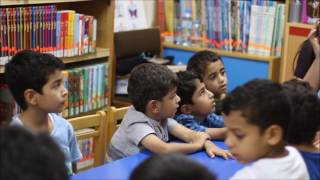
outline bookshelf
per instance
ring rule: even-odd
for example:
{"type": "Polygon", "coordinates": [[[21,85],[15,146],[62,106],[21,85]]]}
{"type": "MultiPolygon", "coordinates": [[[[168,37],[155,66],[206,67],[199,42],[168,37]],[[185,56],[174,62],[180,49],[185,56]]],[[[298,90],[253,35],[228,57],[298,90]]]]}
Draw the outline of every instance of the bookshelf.
{"type": "MultiPolygon", "coordinates": [[[[75,12],[94,17],[97,21],[96,32],[96,50],[92,52],[81,55],[64,57],[61,58],[68,68],[75,69],[72,67],[81,67],[84,65],[95,65],[95,63],[107,63],[106,71],[98,71],[101,72],[107,72],[106,74],[100,73],[104,76],[99,76],[99,80],[104,78],[108,87],[111,83],[112,71],[109,67],[113,67],[113,39],[114,8],[115,4],[114,0],[0,0],[0,8],[1,8],[34,7],[50,5],[55,5],[57,10],[74,10],[75,12]]],[[[72,116],[72,120],[79,118],[88,119],[99,111],[107,112],[108,107],[111,103],[111,98],[108,90],[106,94],[107,97],[106,104],[102,107],[87,112],[81,113],[77,116],[72,116]]],[[[105,142],[99,141],[101,149],[97,149],[97,151],[104,151],[99,153],[100,157],[95,166],[103,164],[103,157],[105,153],[105,142]]],[[[99,128],[99,136],[103,137],[103,132],[107,128],[105,125],[107,120],[106,116],[103,116],[102,121],[104,121],[99,128]]],[[[0,65],[0,78],[3,78],[4,66],[0,65]]],[[[79,123],[83,126],[89,123],[84,120],[79,123]]],[[[85,133],[81,133],[80,139],[86,137],[85,133]]],[[[97,132],[90,134],[94,136],[97,136],[97,132]]],[[[103,140],[105,138],[99,138],[103,140]]]]}
{"type": "MultiPolygon", "coordinates": [[[[73,10],[77,13],[79,13],[92,16],[97,19],[97,29],[96,52],[86,54],[78,56],[66,57],[61,58],[65,64],[75,64],[79,62],[83,62],[87,61],[89,65],[91,60],[101,59],[100,62],[108,62],[110,68],[112,65],[113,35],[114,8],[114,1],[110,0],[0,0],[0,8],[8,8],[32,6],[51,5],[56,5],[57,10],[73,10]]],[[[107,73],[107,84],[109,84],[110,78],[108,77],[112,77],[111,70],[107,73]]],[[[4,72],[4,67],[2,64],[0,67],[0,77],[4,72]]],[[[111,100],[109,97],[107,104],[110,104],[111,100]]]]}
{"type": "MultiPolygon", "coordinates": [[[[176,11],[172,14],[166,14],[170,5],[164,5],[165,9],[161,9],[161,3],[158,3],[158,11],[157,24],[164,29],[164,40],[163,49],[164,56],[175,56],[175,60],[174,63],[181,63],[186,64],[189,58],[196,52],[201,50],[208,49],[217,53],[221,56],[225,63],[227,69],[230,86],[228,89],[231,90],[237,85],[241,84],[253,78],[266,78],[279,81],[280,68],[280,64],[283,60],[283,55],[279,54],[283,51],[283,37],[275,43],[282,42],[282,48],[276,48],[267,53],[249,53],[249,47],[246,51],[246,45],[239,49],[236,44],[239,43],[238,39],[239,35],[229,34],[229,42],[231,35],[233,40],[231,48],[228,42],[225,38],[226,33],[219,30],[219,26],[218,23],[227,23],[227,34],[235,31],[231,28],[238,25],[233,25],[234,22],[223,21],[224,15],[223,13],[218,16],[220,9],[212,12],[215,16],[208,21],[206,12],[211,12],[209,8],[221,6],[221,11],[227,9],[222,1],[190,0],[192,1],[179,1],[184,3],[176,4],[177,0],[170,6],[174,9],[181,8],[180,11],[176,11]],[[175,31],[178,26],[178,29],[181,25],[176,26],[177,22],[172,21],[166,22],[167,17],[161,17],[163,13],[167,16],[177,17],[182,18],[182,21],[187,24],[186,16],[180,12],[182,11],[190,12],[192,18],[192,22],[200,20],[200,31],[195,33],[193,25],[192,35],[197,34],[201,38],[191,38],[192,42],[196,41],[195,45],[190,45],[187,43],[181,43],[175,38],[172,39],[170,35],[175,35],[182,36],[178,33],[186,33],[183,31],[175,31]],[[214,30],[212,36],[208,35],[213,32],[207,31],[211,26],[214,30]],[[221,33],[224,40],[219,40],[221,33]],[[212,43],[214,45],[208,46],[208,43],[212,43]],[[170,32],[170,26],[174,33],[170,32]],[[191,7],[191,11],[187,8],[191,7]],[[218,17],[216,21],[214,17],[218,17]],[[179,42],[176,44],[172,43],[174,42],[179,42]],[[218,44],[222,42],[222,46],[218,44]],[[207,24],[213,24],[212,26],[207,24]]],[[[279,28],[279,32],[283,32],[283,36],[285,37],[285,24],[288,18],[288,14],[289,0],[277,0],[278,4],[281,3],[281,7],[277,7],[275,14],[279,9],[284,19],[283,31],[279,28]]],[[[267,34],[267,29],[259,31],[259,34],[267,34]]],[[[237,19],[236,16],[230,16],[238,21],[242,22],[241,18],[237,19]]],[[[235,12],[235,11],[230,10],[231,14],[235,12]]],[[[240,42],[244,43],[245,41],[241,39],[240,42]]],[[[221,25],[224,29],[226,26],[221,25]]],[[[240,0],[236,2],[240,4],[240,0]]],[[[168,1],[162,1],[166,3],[168,1]]],[[[275,1],[269,1],[272,3],[275,1]]],[[[276,14],[275,17],[279,17],[276,14]]]]}

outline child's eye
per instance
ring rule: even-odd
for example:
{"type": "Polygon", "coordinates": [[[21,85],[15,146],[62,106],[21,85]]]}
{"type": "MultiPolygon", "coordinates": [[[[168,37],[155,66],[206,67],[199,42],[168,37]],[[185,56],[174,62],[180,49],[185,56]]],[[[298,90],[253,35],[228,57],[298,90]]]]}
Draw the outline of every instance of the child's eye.
{"type": "Polygon", "coordinates": [[[244,135],[241,135],[235,134],[236,138],[240,140],[244,138],[244,135]]]}
{"type": "Polygon", "coordinates": [[[211,75],[209,79],[213,80],[216,79],[216,75],[212,75],[212,77],[211,75]]]}

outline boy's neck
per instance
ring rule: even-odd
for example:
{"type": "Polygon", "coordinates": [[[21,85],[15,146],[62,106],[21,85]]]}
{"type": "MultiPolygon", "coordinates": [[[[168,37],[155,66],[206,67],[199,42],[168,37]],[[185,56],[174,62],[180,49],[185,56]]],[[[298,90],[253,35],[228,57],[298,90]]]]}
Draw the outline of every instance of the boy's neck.
{"type": "Polygon", "coordinates": [[[311,144],[310,145],[308,144],[300,144],[298,145],[292,145],[295,147],[300,151],[309,152],[316,153],[320,153],[320,150],[316,148],[316,147],[311,144]]]}
{"type": "Polygon", "coordinates": [[[272,149],[264,156],[267,158],[279,158],[284,157],[288,155],[288,152],[285,147],[284,143],[270,148],[272,149]]]}
{"type": "Polygon", "coordinates": [[[200,121],[204,121],[205,120],[207,116],[199,115],[195,115],[191,114],[195,117],[196,120],[200,121]]]}
{"type": "Polygon", "coordinates": [[[161,118],[160,118],[156,115],[152,113],[148,112],[143,113],[148,117],[156,121],[161,121],[161,118]]]}
{"type": "Polygon", "coordinates": [[[32,132],[39,133],[46,133],[50,134],[53,128],[52,122],[50,121],[48,113],[45,113],[34,110],[28,109],[20,114],[20,118],[25,127],[29,128],[32,132]]]}

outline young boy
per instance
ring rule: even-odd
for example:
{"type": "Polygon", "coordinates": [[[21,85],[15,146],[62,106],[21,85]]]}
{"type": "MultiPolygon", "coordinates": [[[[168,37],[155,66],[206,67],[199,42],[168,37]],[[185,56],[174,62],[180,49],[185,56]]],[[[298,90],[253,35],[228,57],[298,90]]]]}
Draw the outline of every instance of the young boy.
{"type": "Polygon", "coordinates": [[[212,92],[216,101],[216,114],[221,114],[221,102],[224,98],[226,96],[227,90],[227,77],[223,62],[221,58],[215,53],[211,51],[206,50],[195,53],[189,60],[187,66],[187,70],[193,71],[201,76],[205,85],[208,90],[212,92]]]}
{"type": "Polygon", "coordinates": [[[108,157],[108,161],[119,159],[139,152],[144,149],[147,149],[156,154],[164,154],[177,152],[184,153],[191,153],[201,149],[204,147],[209,155],[210,156],[214,155],[214,146],[206,133],[193,131],[177,123],[175,120],[171,119],[175,115],[180,99],[176,94],[177,78],[175,74],[165,66],[150,63],[146,63],[135,67],[131,73],[128,86],[128,93],[133,105],[125,115],[120,126],[113,136],[109,148],[108,157]],[[168,143],[169,139],[169,133],[175,137],[188,143],[168,143]]]}
{"type": "Polygon", "coordinates": [[[14,125],[23,126],[35,134],[40,133],[45,133],[50,134],[65,154],[66,164],[70,175],[73,171],[72,166],[75,167],[75,162],[81,159],[82,155],[78,147],[73,128],[70,123],[55,113],[60,113],[63,109],[65,101],[66,101],[68,92],[64,87],[62,70],[64,66],[63,62],[58,58],[54,57],[53,55],[40,53],[29,50],[23,50],[15,55],[5,67],[5,74],[9,88],[14,98],[22,110],[22,112],[13,117],[10,125],[14,125]]]}
{"type": "MultiPolygon", "coordinates": [[[[179,107],[177,112],[175,118],[178,122],[186,127],[195,131],[205,132],[209,135],[211,139],[224,139],[226,134],[226,128],[224,128],[224,124],[223,117],[217,115],[213,113],[215,109],[215,101],[211,92],[206,89],[201,77],[197,74],[191,71],[182,71],[177,73],[179,81],[177,89],[177,95],[182,99],[179,103],[179,107]]],[[[217,147],[217,151],[216,154],[224,156],[231,156],[231,154],[217,147]]]]}
{"type": "Polygon", "coordinates": [[[309,84],[305,82],[297,80],[290,80],[283,84],[284,89],[290,100],[293,108],[293,117],[291,122],[289,126],[288,137],[288,143],[296,147],[300,152],[307,166],[309,174],[311,180],[320,180],[320,151],[313,144],[316,134],[320,129],[320,125],[319,121],[320,117],[320,99],[318,99],[316,95],[312,93],[312,90],[309,84]]]}
{"type": "Polygon", "coordinates": [[[29,131],[24,128],[17,126],[11,126],[7,127],[0,127],[0,152],[1,156],[0,161],[1,172],[0,175],[0,179],[5,180],[9,179],[20,180],[67,180],[69,179],[66,168],[64,164],[64,156],[57,145],[50,136],[41,134],[42,135],[34,135],[29,131]]]}
{"type": "Polygon", "coordinates": [[[253,80],[233,90],[223,101],[222,107],[226,128],[227,126],[227,136],[225,142],[229,147],[230,151],[237,160],[243,163],[251,163],[237,172],[231,179],[309,179],[306,166],[299,152],[294,147],[286,146],[285,137],[287,133],[288,125],[291,119],[291,110],[290,105],[281,85],[275,82],[268,80],[253,80]]]}

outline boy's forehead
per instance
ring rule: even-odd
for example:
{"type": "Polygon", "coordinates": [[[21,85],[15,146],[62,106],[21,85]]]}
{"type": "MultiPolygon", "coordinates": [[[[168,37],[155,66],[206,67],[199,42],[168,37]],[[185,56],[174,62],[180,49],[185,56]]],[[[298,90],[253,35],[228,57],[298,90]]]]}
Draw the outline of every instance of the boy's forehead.
{"type": "Polygon", "coordinates": [[[211,73],[218,71],[223,68],[224,68],[224,65],[221,60],[218,60],[214,62],[208,62],[207,67],[206,65],[205,72],[206,74],[211,73]]]}
{"type": "Polygon", "coordinates": [[[61,70],[55,70],[55,71],[48,75],[48,78],[47,83],[53,81],[54,81],[63,77],[63,74],[61,70]]]}

